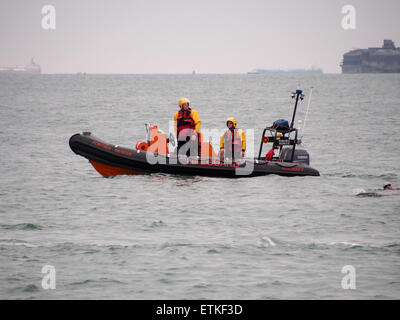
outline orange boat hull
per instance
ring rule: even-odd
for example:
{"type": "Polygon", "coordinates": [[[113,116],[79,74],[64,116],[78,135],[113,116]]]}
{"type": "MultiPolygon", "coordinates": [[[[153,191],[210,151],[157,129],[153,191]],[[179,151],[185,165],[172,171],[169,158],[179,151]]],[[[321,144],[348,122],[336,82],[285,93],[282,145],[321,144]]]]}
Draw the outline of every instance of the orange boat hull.
{"type": "Polygon", "coordinates": [[[107,178],[112,176],[121,175],[125,175],[142,174],[143,172],[138,171],[130,169],[126,169],[108,165],[98,162],[91,160],[89,161],[96,170],[97,171],[103,176],[107,178]]]}

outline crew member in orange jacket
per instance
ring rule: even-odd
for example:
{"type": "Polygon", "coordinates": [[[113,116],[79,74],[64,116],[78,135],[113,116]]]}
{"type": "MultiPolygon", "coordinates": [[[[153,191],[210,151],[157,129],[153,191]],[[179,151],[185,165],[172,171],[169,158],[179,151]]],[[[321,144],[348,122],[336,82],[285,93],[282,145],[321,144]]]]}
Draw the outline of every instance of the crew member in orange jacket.
{"type": "MultiPolygon", "coordinates": [[[[180,148],[188,141],[192,141],[192,143],[196,143],[198,146],[195,151],[200,155],[200,146],[198,136],[200,132],[201,122],[199,115],[197,111],[189,107],[190,101],[186,98],[181,98],[178,103],[180,110],[175,113],[174,117],[174,121],[175,133],[178,141],[177,148],[178,154],[180,148]]],[[[185,155],[190,156],[190,148],[185,155]]]]}
{"type": "Polygon", "coordinates": [[[243,130],[237,128],[237,120],[233,117],[229,117],[226,122],[228,129],[221,137],[220,142],[220,158],[223,159],[225,158],[238,159],[245,156],[246,146],[246,136],[243,130]]]}

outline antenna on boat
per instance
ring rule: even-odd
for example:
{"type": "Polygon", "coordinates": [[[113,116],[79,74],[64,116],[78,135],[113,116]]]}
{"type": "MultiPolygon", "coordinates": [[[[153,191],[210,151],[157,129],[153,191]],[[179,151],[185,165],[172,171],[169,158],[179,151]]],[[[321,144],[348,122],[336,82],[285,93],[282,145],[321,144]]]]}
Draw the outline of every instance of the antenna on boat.
{"type": "Polygon", "coordinates": [[[310,90],[310,95],[309,95],[307,108],[304,121],[301,133],[300,139],[302,139],[304,133],[304,129],[305,127],[308,114],[311,100],[313,87],[311,87],[310,90]]]}
{"type": "Polygon", "coordinates": [[[296,114],[299,97],[301,101],[302,100],[304,99],[304,95],[300,89],[297,89],[295,93],[294,91],[292,94],[292,99],[296,99],[294,110],[290,126],[290,128],[293,128],[295,116],[296,114]]]}

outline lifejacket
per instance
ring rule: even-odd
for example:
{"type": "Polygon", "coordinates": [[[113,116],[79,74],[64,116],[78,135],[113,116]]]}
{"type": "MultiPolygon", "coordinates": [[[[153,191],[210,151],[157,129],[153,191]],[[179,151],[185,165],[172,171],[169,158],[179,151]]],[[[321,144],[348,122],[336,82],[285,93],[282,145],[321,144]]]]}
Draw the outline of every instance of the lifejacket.
{"type": "Polygon", "coordinates": [[[192,117],[191,116],[191,110],[190,108],[187,110],[181,110],[178,112],[177,123],[177,132],[178,136],[179,136],[180,131],[184,129],[193,129],[193,131],[195,127],[195,123],[192,117]]]}
{"type": "Polygon", "coordinates": [[[274,155],[274,150],[273,148],[269,150],[265,157],[266,162],[267,161],[271,161],[274,155]]]}
{"type": "Polygon", "coordinates": [[[229,151],[232,155],[232,152],[236,153],[240,153],[242,150],[242,141],[237,129],[235,129],[233,134],[232,130],[227,130],[224,135],[224,149],[229,151]],[[234,150],[232,148],[233,146],[234,150]],[[233,142],[232,140],[233,137],[233,142]]]}

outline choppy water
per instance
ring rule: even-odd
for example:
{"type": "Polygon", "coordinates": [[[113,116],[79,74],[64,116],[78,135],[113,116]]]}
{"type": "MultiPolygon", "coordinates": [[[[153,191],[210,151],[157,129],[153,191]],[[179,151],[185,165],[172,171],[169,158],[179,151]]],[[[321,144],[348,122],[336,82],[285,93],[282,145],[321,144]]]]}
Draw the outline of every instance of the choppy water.
{"type": "MultiPolygon", "coordinates": [[[[400,75],[395,75],[43,75],[39,76],[1,76],[0,82],[0,299],[340,299],[400,299],[400,192],[390,191],[380,196],[356,196],[382,187],[384,179],[400,186],[399,168],[400,144],[400,75]],[[203,128],[223,128],[227,116],[236,116],[240,127],[254,129],[257,140],[264,126],[279,118],[290,118],[292,107],[290,92],[300,86],[308,96],[311,85],[313,89],[311,105],[304,134],[304,143],[311,156],[311,165],[320,171],[321,177],[282,177],[274,175],[233,181],[229,179],[159,175],[120,176],[112,179],[102,178],[84,159],[73,154],[68,145],[68,138],[76,132],[90,131],[109,142],[131,147],[144,137],[144,122],[156,122],[164,131],[177,108],[177,99],[186,95],[202,118],[203,128]],[[42,270],[44,265],[53,265],[56,271],[56,289],[42,289],[42,270]],[[354,266],[356,289],[342,289],[342,268],[347,265],[354,266]]],[[[298,119],[304,119],[307,99],[299,106],[298,119]]]]}

